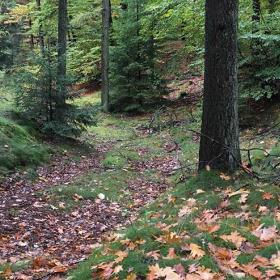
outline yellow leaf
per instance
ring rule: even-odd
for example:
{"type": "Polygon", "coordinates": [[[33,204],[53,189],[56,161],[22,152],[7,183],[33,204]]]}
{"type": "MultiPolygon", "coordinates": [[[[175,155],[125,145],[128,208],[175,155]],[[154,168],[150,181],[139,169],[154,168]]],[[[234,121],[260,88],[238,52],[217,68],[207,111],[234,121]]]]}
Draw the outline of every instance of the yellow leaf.
{"type": "Polygon", "coordinates": [[[205,254],[205,253],[201,248],[201,247],[196,244],[192,243],[189,245],[191,252],[191,257],[195,259],[203,257],[205,254]]]}
{"type": "Polygon", "coordinates": [[[135,273],[130,273],[125,280],[136,280],[137,276],[135,273]]]}

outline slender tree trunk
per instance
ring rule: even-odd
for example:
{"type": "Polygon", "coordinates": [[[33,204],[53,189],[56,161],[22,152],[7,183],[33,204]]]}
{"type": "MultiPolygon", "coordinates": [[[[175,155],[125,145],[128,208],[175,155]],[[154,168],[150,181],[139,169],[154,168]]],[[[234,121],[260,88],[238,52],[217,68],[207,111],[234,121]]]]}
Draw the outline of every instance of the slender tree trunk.
{"type": "MultiPolygon", "coordinates": [[[[40,19],[39,26],[39,44],[41,52],[42,57],[44,57],[45,53],[45,45],[42,25],[42,21],[40,19]]],[[[37,9],[40,13],[41,11],[41,0],[36,0],[36,3],[37,9]]]]}
{"type": "Polygon", "coordinates": [[[58,55],[58,65],[57,69],[58,87],[58,98],[57,103],[58,107],[60,107],[65,105],[66,93],[66,62],[67,40],[67,30],[68,30],[67,26],[68,22],[67,9],[67,0],[59,0],[58,15],[58,45],[57,49],[58,55]]]}
{"type": "Polygon", "coordinates": [[[239,146],[238,104],[237,60],[237,37],[238,15],[238,1],[234,0],[206,0],[206,16],[205,63],[205,81],[201,138],[199,160],[199,169],[203,170],[207,165],[214,169],[233,171],[238,168],[241,160],[239,146]]]}
{"type": "Polygon", "coordinates": [[[260,0],[252,0],[252,4],[253,12],[252,18],[253,24],[258,23],[260,22],[261,16],[261,7],[260,0]]]}
{"type": "MultiPolygon", "coordinates": [[[[260,0],[252,0],[252,8],[253,12],[252,17],[252,33],[256,33],[259,32],[259,26],[261,19],[261,5],[260,0]]],[[[253,38],[251,42],[251,47],[252,55],[256,57],[257,56],[259,55],[261,48],[261,41],[257,39],[253,38]]],[[[256,67],[256,65],[253,66],[256,67]]]]}
{"type": "Polygon", "coordinates": [[[269,11],[270,13],[274,13],[275,11],[275,5],[277,1],[278,0],[268,0],[269,4],[269,11]]]}
{"type": "Polygon", "coordinates": [[[110,4],[110,0],[102,0],[102,9],[103,7],[102,14],[102,93],[101,95],[102,107],[105,112],[109,112],[110,108],[109,91],[109,56],[110,34],[110,23],[111,13],[110,4]]]}
{"type": "MultiPolygon", "coordinates": [[[[30,47],[33,51],[34,47],[34,36],[31,32],[30,37],[30,47]]],[[[28,22],[30,30],[32,30],[32,21],[30,18],[28,22]]]]}

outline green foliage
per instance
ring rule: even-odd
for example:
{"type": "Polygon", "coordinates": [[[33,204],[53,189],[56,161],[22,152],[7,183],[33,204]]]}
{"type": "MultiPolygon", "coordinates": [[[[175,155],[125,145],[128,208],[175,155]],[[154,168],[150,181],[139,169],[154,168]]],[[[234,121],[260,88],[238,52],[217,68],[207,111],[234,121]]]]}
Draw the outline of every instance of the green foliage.
{"type": "Polygon", "coordinates": [[[153,34],[144,34],[141,20],[143,16],[144,5],[143,1],[135,0],[127,1],[127,9],[120,11],[120,17],[114,23],[114,40],[115,44],[112,48],[111,53],[111,89],[112,95],[111,99],[112,109],[115,111],[123,111],[130,112],[141,111],[146,106],[154,102],[160,98],[161,94],[165,93],[163,83],[156,70],[155,60],[156,56],[156,47],[153,34]]]}
{"type": "Polygon", "coordinates": [[[21,166],[36,165],[48,159],[48,150],[42,145],[36,142],[35,138],[34,138],[29,134],[28,130],[23,127],[18,125],[15,123],[4,118],[0,118],[0,173],[8,171],[21,166]]]}
{"type": "Polygon", "coordinates": [[[269,99],[276,95],[278,95],[280,90],[280,73],[279,62],[280,32],[279,25],[275,24],[280,20],[280,15],[279,11],[272,12],[268,7],[262,6],[262,16],[261,21],[253,24],[248,20],[241,22],[241,31],[240,42],[242,58],[241,59],[240,64],[241,88],[242,97],[253,99],[257,101],[264,98],[269,99]]]}
{"type": "Polygon", "coordinates": [[[18,69],[15,81],[17,95],[16,102],[25,119],[34,121],[42,131],[48,134],[53,134],[63,136],[77,136],[84,130],[87,125],[95,124],[95,116],[97,109],[96,107],[89,105],[81,107],[69,102],[74,98],[77,98],[80,94],[70,91],[69,86],[65,96],[66,103],[61,106],[60,103],[60,96],[56,72],[56,64],[51,62],[51,54],[49,54],[47,59],[40,57],[30,61],[28,65],[18,69]]]}

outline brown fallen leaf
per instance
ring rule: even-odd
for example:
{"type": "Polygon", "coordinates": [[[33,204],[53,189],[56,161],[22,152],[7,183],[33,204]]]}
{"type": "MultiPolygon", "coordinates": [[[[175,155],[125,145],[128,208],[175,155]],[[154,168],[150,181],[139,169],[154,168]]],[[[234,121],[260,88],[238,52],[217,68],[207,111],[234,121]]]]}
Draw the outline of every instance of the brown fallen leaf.
{"type": "Polygon", "coordinates": [[[274,197],[273,194],[269,193],[270,192],[265,192],[262,197],[264,200],[270,200],[274,197]]]}
{"type": "Polygon", "coordinates": [[[258,279],[262,279],[262,272],[257,269],[256,266],[257,265],[252,264],[248,264],[246,265],[242,265],[241,264],[240,269],[243,271],[248,275],[252,276],[258,279]]]}
{"type": "Polygon", "coordinates": [[[173,267],[176,273],[180,275],[181,277],[185,277],[186,271],[185,273],[185,268],[182,264],[178,264],[173,267]]]}
{"type": "Polygon", "coordinates": [[[219,230],[220,229],[220,225],[216,224],[211,224],[199,223],[201,224],[197,224],[198,229],[202,231],[208,232],[209,233],[213,233],[219,230]]]}
{"type": "Polygon", "coordinates": [[[32,267],[33,269],[37,269],[48,266],[49,262],[45,257],[39,256],[35,258],[32,263],[32,267]]]}
{"type": "Polygon", "coordinates": [[[164,259],[175,259],[179,257],[177,256],[174,248],[169,248],[169,251],[167,256],[165,257],[162,258],[164,259]]]}
{"type": "Polygon", "coordinates": [[[118,257],[115,259],[115,263],[119,263],[123,261],[128,255],[128,252],[124,251],[119,251],[114,254],[118,257]]]}
{"type": "Polygon", "coordinates": [[[258,237],[261,241],[269,241],[277,237],[277,235],[278,229],[277,231],[276,226],[274,226],[267,228],[263,228],[264,225],[262,223],[256,230],[252,232],[253,234],[254,235],[258,237]]]}
{"type": "Polygon", "coordinates": [[[146,255],[147,257],[151,257],[155,259],[156,260],[160,260],[158,259],[162,256],[161,255],[159,252],[161,251],[158,250],[156,251],[152,251],[147,253],[146,255]]]}
{"type": "Polygon", "coordinates": [[[242,243],[246,241],[246,239],[240,235],[240,233],[236,231],[233,232],[229,235],[222,235],[219,237],[226,241],[233,243],[236,247],[238,250],[241,247],[242,243]]]}
{"type": "Polygon", "coordinates": [[[175,272],[174,268],[170,267],[166,267],[164,268],[160,268],[156,271],[156,275],[158,278],[163,277],[165,277],[165,279],[174,280],[181,280],[181,279],[180,275],[175,272]]]}

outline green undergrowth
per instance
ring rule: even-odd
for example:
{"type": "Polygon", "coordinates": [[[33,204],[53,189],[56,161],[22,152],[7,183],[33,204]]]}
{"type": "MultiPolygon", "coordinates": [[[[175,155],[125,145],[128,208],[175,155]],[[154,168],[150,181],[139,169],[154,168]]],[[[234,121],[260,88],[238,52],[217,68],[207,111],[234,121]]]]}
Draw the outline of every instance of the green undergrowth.
{"type": "Polygon", "coordinates": [[[20,167],[34,166],[46,161],[48,158],[48,149],[45,145],[41,144],[30,134],[28,129],[24,127],[19,125],[12,121],[2,117],[0,120],[0,174],[3,175],[8,172],[20,167]]]}
{"type": "MultiPolygon", "coordinates": [[[[97,269],[99,265],[116,261],[119,252],[126,252],[128,256],[114,265],[120,265],[123,269],[118,273],[114,274],[115,279],[126,279],[131,273],[135,273],[139,278],[146,276],[150,266],[157,264],[162,268],[167,267],[172,267],[177,264],[182,264],[186,270],[193,264],[209,269],[214,273],[221,271],[208,247],[210,243],[220,248],[224,248],[238,252],[237,262],[241,264],[249,263],[258,255],[268,258],[277,253],[279,246],[277,242],[268,246],[263,246],[259,238],[252,233],[253,225],[258,219],[265,229],[274,226],[280,231],[280,223],[276,221],[274,215],[279,197],[279,187],[270,185],[260,187],[255,181],[248,181],[238,177],[225,180],[219,173],[211,172],[205,172],[184,183],[180,183],[177,187],[165,193],[152,204],[142,210],[138,219],[133,225],[115,234],[115,238],[105,239],[100,248],[96,249],[87,261],[80,264],[77,269],[70,272],[71,279],[92,279],[93,272],[100,276],[102,271],[97,269]],[[243,239],[252,244],[252,253],[243,253],[238,251],[237,245],[222,238],[223,235],[229,235],[233,232],[238,232],[243,239]],[[200,220],[203,225],[203,215],[207,212],[216,211],[217,218],[213,223],[219,226],[215,232],[200,229],[200,220]],[[196,244],[205,254],[198,258],[193,258],[188,251],[181,249],[188,244],[196,244]],[[262,199],[259,195],[269,191],[273,197],[268,200],[262,199]],[[170,249],[175,249],[176,256],[172,258],[166,258],[170,249]],[[243,203],[240,199],[245,190],[248,195],[247,200],[243,203]],[[182,214],[190,201],[192,206],[186,215],[182,214]],[[158,253],[158,261],[148,254],[154,251],[158,253]],[[268,209],[265,213],[257,210],[263,206],[268,209]],[[242,218],[242,212],[248,213],[248,218],[242,218]],[[129,250],[128,246],[129,243],[134,244],[129,250]],[[226,199],[227,205],[221,206],[226,199]]],[[[254,279],[247,275],[245,279],[254,279]]]]}

